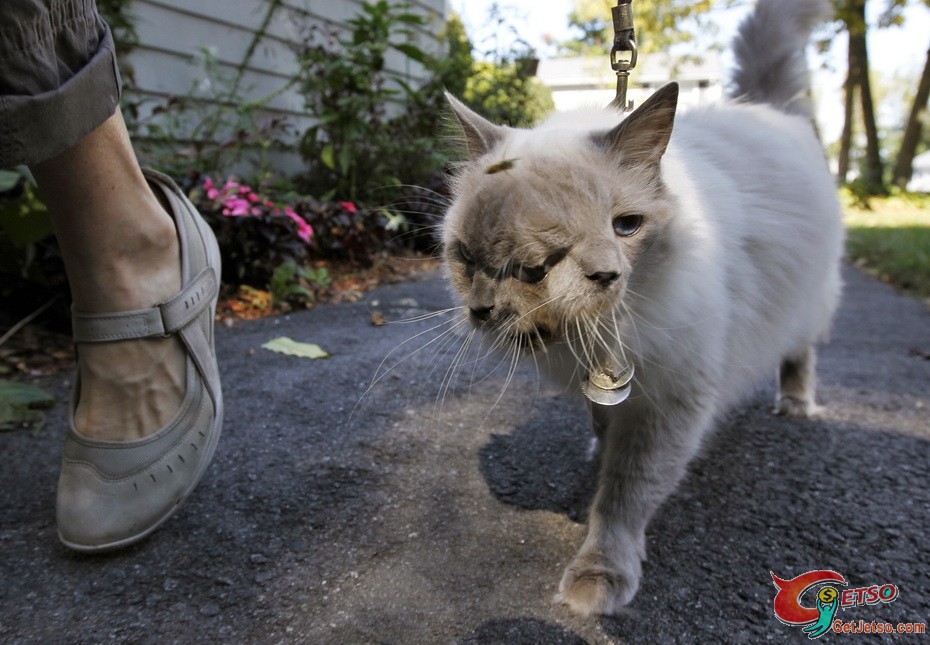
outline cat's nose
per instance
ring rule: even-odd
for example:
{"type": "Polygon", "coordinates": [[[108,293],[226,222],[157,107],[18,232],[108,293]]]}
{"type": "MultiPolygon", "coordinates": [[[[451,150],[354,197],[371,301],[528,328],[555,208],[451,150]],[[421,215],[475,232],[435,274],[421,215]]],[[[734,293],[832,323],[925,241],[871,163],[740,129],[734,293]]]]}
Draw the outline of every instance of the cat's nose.
{"type": "Polygon", "coordinates": [[[480,321],[485,322],[489,320],[494,306],[486,306],[484,307],[468,307],[471,313],[474,318],[480,321]]]}
{"type": "Polygon", "coordinates": [[[590,280],[597,283],[603,287],[608,287],[620,277],[620,273],[607,271],[602,271],[589,274],[586,277],[590,280]]]}

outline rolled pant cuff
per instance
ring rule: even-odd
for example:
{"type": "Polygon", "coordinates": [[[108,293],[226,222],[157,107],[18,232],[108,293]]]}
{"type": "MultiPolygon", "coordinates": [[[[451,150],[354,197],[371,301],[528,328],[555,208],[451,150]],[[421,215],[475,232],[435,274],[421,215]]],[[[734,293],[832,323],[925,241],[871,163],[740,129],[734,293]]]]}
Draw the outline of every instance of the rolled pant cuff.
{"type": "Polygon", "coordinates": [[[71,147],[113,115],[119,104],[121,86],[112,34],[107,26],[98,50],[83,68],[56,90],[36,95],[12,95],[0,96],[0,169],[22,164],[33,164],[55,156],[71,147]]]}

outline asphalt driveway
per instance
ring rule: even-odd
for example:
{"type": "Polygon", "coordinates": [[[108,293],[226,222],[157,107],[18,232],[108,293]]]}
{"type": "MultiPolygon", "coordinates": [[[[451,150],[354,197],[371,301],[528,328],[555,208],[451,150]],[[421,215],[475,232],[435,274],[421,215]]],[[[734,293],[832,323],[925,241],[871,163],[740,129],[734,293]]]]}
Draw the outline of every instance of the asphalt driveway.
{"type": "MultiPolygon", "coordinates": [[[[445,336],[415,352],[368,389],[383,357],[394,351],[386,366],[436,337],[446,317],[399,323],[449,306],[450,300],[437,274],[380,289],[359,303],[323,306],[287,317],[245,323],[219,331],[218,346],[227,402],[224,435],[208,475],[180,513],[142,545],[109,556],[78,556],[60,546],[55,535],[54,500],[65,415],[65,404],[55,406],[44,431],[0,433],[0,641],[7,643],[238,643],[633,643],[806,641],[804,634],[775,620],[771,571],[786,579],[813,569],[836,569],[855,587],[892,582],[900,591],[894,603],[845,609],[839,619],[930,623],[930,313],[924,305],[847,268],[847,289],[832,343],[820,353],[820,397],[828,410],[821,421],[794,421],[769,415],[773,385],[724,420],[678,492],[663,506],[651,526],[642,588],[626,616],[583,620],[550,603],[563,568],[584,537],[583,521],[593,488],[593,467],[585,460],[590,429],[583,404],[538,379],[532,363],[522,366],[501,397],[506,369],[489,361],[467,368],[450,387],[445,375],[459,345],[445,336]],[[325,361],[273,354],[260,346],[278,335],[319,344],[333,355],[325,361]],[[372,309],[379,311],[390,324],[372,326],[372,309]]],[[[57,377],[43,384],[66,402],[69,383],[57,377]]]]}

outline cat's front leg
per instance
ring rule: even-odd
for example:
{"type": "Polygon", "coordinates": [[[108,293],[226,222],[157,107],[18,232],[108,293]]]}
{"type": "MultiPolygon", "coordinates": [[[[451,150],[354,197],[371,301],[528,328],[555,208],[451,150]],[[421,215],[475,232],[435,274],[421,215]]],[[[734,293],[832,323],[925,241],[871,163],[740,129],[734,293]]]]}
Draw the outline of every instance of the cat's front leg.
{"type": "Polygon", "coordinates": [[[556,599],[581,615],[613,614],[632,600],[638,588],[645,556],[645,529],[652,515],[680,481],[712,418],[710,397],[684,397],[659,409],[642,401],[631,401],[614,408],[594,406],[594,427],[601,429],[601,444],[599,485],[590,513],[586,540],[572,562],[565,570],[556,599]]]}

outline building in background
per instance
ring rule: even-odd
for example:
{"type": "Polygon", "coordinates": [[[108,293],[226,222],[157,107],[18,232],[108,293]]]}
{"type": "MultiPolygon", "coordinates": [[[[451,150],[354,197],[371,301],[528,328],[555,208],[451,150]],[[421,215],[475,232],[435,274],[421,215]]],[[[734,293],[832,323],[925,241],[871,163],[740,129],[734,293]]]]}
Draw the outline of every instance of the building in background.
{"type": "MultiPolygon", "coordinates": [[[[674,80],[680,84],[679,106],[690,107],[715,103],[722,99],[725,93],[724,76],[719,56],[713,52],[702,55],[699,59],[693,57],[674,57],[667,54],[655,53],[641,57],[631,75],[628,96],[637,106],[663,85],[674,80]]],[[[606,54],[602,57],[556,58],[541,61],[536,75],[544,85],[550,88],[557,110],[569,110],[582,107],[605,106],[615,98],[616,78],[606,54]]]]}

